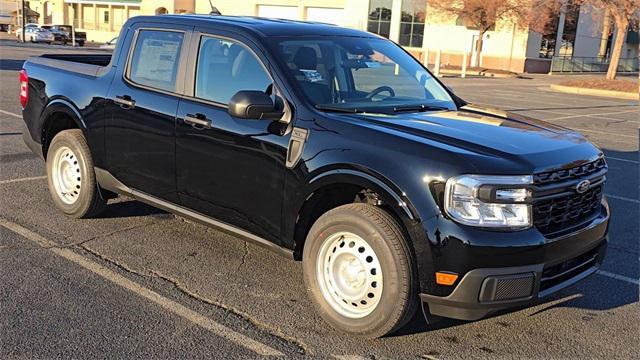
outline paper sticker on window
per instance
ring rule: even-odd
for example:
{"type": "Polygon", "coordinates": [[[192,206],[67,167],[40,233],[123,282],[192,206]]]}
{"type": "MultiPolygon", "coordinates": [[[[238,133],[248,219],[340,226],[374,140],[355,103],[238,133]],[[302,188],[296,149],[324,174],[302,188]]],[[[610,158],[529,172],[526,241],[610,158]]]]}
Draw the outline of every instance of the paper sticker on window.
{"type": "Polygon", "coordinates": [[[306,81],[312,82],[316,82],[324,80],[323,79],[322,75],[316,70],[314,70],[300,69],[300,71],[304,76],[306,81]]]}

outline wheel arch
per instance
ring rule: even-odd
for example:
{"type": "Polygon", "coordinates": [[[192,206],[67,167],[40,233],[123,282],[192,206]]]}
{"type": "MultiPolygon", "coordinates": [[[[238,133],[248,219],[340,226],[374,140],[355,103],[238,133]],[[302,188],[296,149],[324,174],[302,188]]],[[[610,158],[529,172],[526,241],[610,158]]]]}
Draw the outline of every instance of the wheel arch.
{"type": "Polygon", "coordinates": [[[40,140],[42,145],[43,157],[46,159],[48,148],[54,136],[61,131],[71,129],[80,129],[86,136],[86,125],[80,113],[71,102],[64,99],[54,99],[47,104],[40,117],[42,126],[40,140]]]}
{"type": "Polygon", "coordinates": [[[312,177],[295,208],[297,212],[297,218],[293,233],[294,257],[300,260],[306,237],[312,225],[323,213],[337,206],[360,201],[372,201],[393,216],[403,229],[407,230],[405,234],[411,242],[411,237],[406,225],[419,223],[420,219],[416,210],[402,191],[391,182],[378,174],[373,172],[366,172],[358,169],[340,168],[321,172],[312,177]]]}

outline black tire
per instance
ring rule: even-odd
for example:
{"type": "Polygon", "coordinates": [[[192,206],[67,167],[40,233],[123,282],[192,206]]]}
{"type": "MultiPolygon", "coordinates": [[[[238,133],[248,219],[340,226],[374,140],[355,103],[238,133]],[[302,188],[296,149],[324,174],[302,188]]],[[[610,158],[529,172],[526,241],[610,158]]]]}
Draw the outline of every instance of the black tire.
{"type": "Polygon", "coordinates": [[[303,267],[305,284],[309,295],[323,319],[335,328],[349,334],[367,338],[377,338],[396,331],[406,324],[413,316],[418,304],[415,266],[408,244],[396,220],[382,209],[368,204],[356,203],[341,206],[331,210],[320,217],[312,227],[305,242],[303,256],[303,267]],[[361,318],[348,317],[335,310],[322,292],[316,272],[322,246],[332,235],[343,232],[350,232],[366,240],[378,258],[382,271],[384,285],[378,302],[372,312],[361,318]]]}
{"type": "Polygon", "coordinates": [[[78,47],[83,47],[84,46],[84,42],[78,42],[76,43],[80,46],[78,47]]]}
{"type": "Polygon", "coordinates": [[[53,139],[47,153],[47,159],[46,161],[48,184],[51,196],[56,207],[69,216],[75,218],[85,218],[94,217],[100,214],[106,207],[106,201],[102,198],[96,181],[92,157],[88,146],[82,131],[78,129],[72,129],[60,132],[53,139]],[[53,175],[55,158],[57,151],[64,147],[70,149],[77,160],[81,182],[81,186],[78,190],[77,197],[74,202],[70,204],[65,202],[60,194],[58,194],[54,185],[53,175]]]}

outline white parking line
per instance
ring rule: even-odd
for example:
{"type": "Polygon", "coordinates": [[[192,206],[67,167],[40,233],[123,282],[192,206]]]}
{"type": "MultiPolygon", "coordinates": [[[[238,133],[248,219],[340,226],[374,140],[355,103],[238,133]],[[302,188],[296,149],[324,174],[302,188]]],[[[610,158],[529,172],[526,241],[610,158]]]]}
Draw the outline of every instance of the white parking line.
{"type": "Polygon", "coordinates": [[[636,285],[640,285],[640,280],[625,276],[612,273],[607,271],[599,270],[597,274],[626,282],[636,285]]]}
{"type": "Polygon", "coordinates": [[[0,185],[4,184],[15,183],[19,182],[30,181],[46,179],[48,177],[46,176],[39,176],[35,177],[28,177],[24,178],[12,179],[4,180],[0,181],[0,185]]]}
{"type": "Polygon", "coordinates": [[[252,351],[261,356],[285,356],[281,352],[235,331],[176,302],[164,297],[157,293],[80,255],[67,248],[61,248],[55,243],[24,227],[4,219],[0,217],[0,225],[54,253],[94,273],[111,282],[136,294],[160,306],[166,310],[210,331],[215,335],[225,339],[252,351]]]}
{"type": "Polygon", "coordinates": [[[0,109],[0,113],[8,115],[22,119],[22,116],[21,115],[10,112],[0,109]]]}
{"type": "Polygon", "coordinates": [[[631,163],[636,164],[640,164],[640,162],[638,161],[626,159],[614,157],[609,156],[605,155],[605,158],[608,160],[613,160],[618,161],[631,163]]]}
{"type": "Polygon", "coordinates": [[[606,197],[618,200],[631,202],[634,203],[640,204],[640,200],[636,199],[619,196],[608,194],[606,194],[606,197]]]}

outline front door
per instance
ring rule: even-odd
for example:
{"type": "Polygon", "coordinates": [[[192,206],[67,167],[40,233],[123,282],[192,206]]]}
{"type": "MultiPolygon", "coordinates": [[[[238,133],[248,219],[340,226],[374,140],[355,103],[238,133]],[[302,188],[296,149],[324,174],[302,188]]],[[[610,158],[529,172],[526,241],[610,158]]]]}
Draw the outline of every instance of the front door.
{"type": "Polygon", "coordinates": [[[242,40],[195,33],[191,50],[198,55],[192,67],[195,76],[184,91],[193,95],[181,100],[179,105],[176,126],[176,148],[177,186],[181,202],[189,208],[277,243],[280,234],[286,152],[289,135],[281,135],[282,124],[268,120],[251,120],[235,118],[228,114],[227,107],[229,100],[237,91],[246,90],[272,91],[273,81],[260,59],[242,40]]]}
{"type": "Polygon", "coordinates": [[[187,63],[184,48],[188,29],[171,31],[149,28],[140,26],[133,34],[133,49],[125,67],[118,69],[118,73],[108,93],[106,114],[112,114],[105,125],[107,164],[108,170],[119,180],[130,187],[171,202],[178,202],[175,178],[175,118],[179,101],[176,94],[180,93],[183,76],[179,70],[182,63],[187,63]]]}

